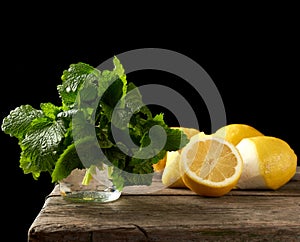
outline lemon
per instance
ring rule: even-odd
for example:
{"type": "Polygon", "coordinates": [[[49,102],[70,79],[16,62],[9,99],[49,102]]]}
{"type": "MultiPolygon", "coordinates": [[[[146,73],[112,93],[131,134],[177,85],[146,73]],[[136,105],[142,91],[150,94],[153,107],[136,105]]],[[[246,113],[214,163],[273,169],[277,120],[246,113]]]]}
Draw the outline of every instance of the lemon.
{"type": "Polygon", "coordinates": [[[162,172],[164,169],[166,165],[167,155],[168,151],[165,156],[163,157],[165,158],[163,158],[156,163],[151,166],[153,166],[153,170],[156,172],[162,172]]]}
{"type": "Polygon", "coordinates": [[[162,182],[165,186],[173,188],[177,187],[178,188],[184,188],[186,187],[183,181],[182,180],[180,172],[180,162],[180,155],[179,151],[169,151],[167,154],[167,160],[165,168],[162,174],[162,182]]]}
{"type": "MultiPolygon", "coordinates": [[[[162,174],[162,183],[166,186],[172,188],[186,188],[186,187],[182,179],[180,171],[180,157],[182,150],[181,148],[180,150],[176,151],[168,151],[166,157],[166,162],[165,167],[162,174]]],[[[180,129],[187,135],[188,139],[192,139],[190,138],[197,134],[198,134],[205,137],[205,133],[198,130],[194,128],[178,127],[171,127],[180,129]]]]}
{"type": "Polygon", "coordinates": [[[263,134],[255,128],[249,125],[245,124],[241,124],[237,123],[238,124],[230,124],[222,127],[218,129],[214,134],[225,139],[235,145],[236,145],[244,138],[259,136],[262,136],[263,134]]]}
{"type": "Polygon", "coordinates": [[[243,161],[236,147],[231,143],[222,138],[212,135],[205,135],[197,134],[192,137],[187,145],[182,149],[180,162],[180,170],[182,179],[185,185],[191,190],[200,195],[211,197],[218,197],[224,195],[236,186],[242,173],[243,165],[243,161]]]}
{"type": "Polygon", "coordinates": [[[288,143],[281,139],[269,136],[256,136],[258,137],[244,138],[236,147],[241,155],[244,163],[243,171],[240,179],[237,185],[237,188],[244,189],[271,189],[275,190],[278,189],[284,185],[293,177],[296,172],[297,162],[297,157],[293,150],[288,143]]]}
{"type": "MultiPolygon", "coordinates": [[[[200,132],[198,129],[187,127],[170,127],[173,129],[179,129],[183,131],[186,135],[189,140],[193,135],[194,135],[200,132]]],[[[155,172],[162,172],[164,169],[166,165],[167,159],[167,154],[166,154],[163,159],[159,160],[156,164],[153,164],[153,168],[155,172]]],[[[178,151],[181,152],[181,149],[178,151]]],[[[172,158],[173,160],[173,156],[171,156],[172,158]]]]}

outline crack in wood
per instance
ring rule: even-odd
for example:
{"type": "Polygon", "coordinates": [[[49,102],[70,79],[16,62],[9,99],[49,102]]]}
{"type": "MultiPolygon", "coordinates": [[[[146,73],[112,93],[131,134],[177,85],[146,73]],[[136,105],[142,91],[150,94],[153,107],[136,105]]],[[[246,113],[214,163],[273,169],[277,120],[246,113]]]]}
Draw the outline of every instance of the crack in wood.
{"type": "Polygon", "coordinates": [[[140,231],[142,232],[147,239],[149,238],[146,230],[140,226],[136,224],[131,224],[133,225],[140,231]]]}

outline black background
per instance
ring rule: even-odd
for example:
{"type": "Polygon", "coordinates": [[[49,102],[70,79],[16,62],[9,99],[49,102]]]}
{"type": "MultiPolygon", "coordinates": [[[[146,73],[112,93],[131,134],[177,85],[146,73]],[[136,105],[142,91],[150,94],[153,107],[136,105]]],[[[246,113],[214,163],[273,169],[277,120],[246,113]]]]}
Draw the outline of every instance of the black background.
{"type": "MultiPolygon", "coordinates": [[[[221,18],[212,25],[210,20],[215,17],[211,16],[202,22],[197,16],[186,23],[166,19],[162,25],[145,24],[132,30],[132,25],[122,25],[122,21],[115,24],[102,16],[100,25],[98,19],[84,22],[74,14],[72,19],[62,16],[64,22],[57,21],[56,16],[53,12],[50,20],[42,21],[43,13],[32,15],[23,14],[16,24],[4,25],[2,37],[2,41],[1,92],[1,120],[14,108],[23,104],[29,104],[37,108],[43,102],[61,103],[56,88],[60,81],[61,74],[71,63],[84,62],[96,66],[114,55],[138,48],[165,48],[183,54],[197,62],[211,77],[220,92],[226,109],[227,123],[245,123],[251,125],[267,135],[275,136],[287,141],[297,154],[299,154],[299,97],[297,83],[299,79],[299,38],[296,32],[299,30],[292,6],[282,10],[280,5],[274,13],[267,8],[261,11],[254,10],[246,15],[242,12],[235,16],[221,18]],[[163,32],[156,32],[159,26],[163,32]]],[[[36,182],[30,174],[25,175],[19,167],[20,150],[16,140],[1,132],[1,201],[5,216],[2,234],[9,234],[11,241],[26,241],[28,229],[44,203],[45,198],[53,188],[49,175],[44,173],[36,182]]],[[[178,91],[185,92],[185,96],[197,112],[201,121],[200,129],[208,133],[212,132],[209,117],[200,97],[192,93],[187,87],[183,87],[179,79],[166,73],[152,72],[139,72],[128,76],[128,79],[139,84],[147,83],[176,84],[178,91]]],[[[169,125],[176,125],[176,121],[170,113],[166,118],[169,125]]],[[[138,21],[144,16],[136,16],[138,21]]]]}

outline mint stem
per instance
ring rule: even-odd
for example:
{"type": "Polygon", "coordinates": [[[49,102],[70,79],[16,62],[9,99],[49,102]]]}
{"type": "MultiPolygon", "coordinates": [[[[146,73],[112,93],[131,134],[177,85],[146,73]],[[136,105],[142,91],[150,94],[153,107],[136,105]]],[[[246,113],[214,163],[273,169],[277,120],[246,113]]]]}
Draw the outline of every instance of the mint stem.
{"type": "Polygon", "coordinates": [[[86,172],[84,177],[82,181],[82,185],[88,185],[92,179],[93,178],[93,174],[97,173],[96,172],[96,167],[95,165],[91,165],[90,167],[86,169],[86,172]]]}

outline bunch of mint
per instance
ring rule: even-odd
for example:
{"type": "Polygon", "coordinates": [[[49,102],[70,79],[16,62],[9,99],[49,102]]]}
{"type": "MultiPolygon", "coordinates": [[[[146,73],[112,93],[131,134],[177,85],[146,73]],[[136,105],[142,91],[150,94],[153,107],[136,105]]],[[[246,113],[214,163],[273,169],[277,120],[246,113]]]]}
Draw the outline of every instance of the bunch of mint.
{"type": "Polygon", "coordinates": [[[125,71],[116,55],[113,59],[114,69],[101,71],[85,63],[71,64],[68,70],[63,71],[61,85],[56,86],[62,102],[60,107],[49,102],[40,104],[40,109],[36,109],[30,105],[23,105],[14,109],[3,120],[1,128],[3,132],[18,139],[18,143],[21,149],[20,160],[20,166],[25,174],[31,173],[33,178],[37,180],[42,172],[48,172],[51,176],[53,182],[58,182],[69,175],[73,169],[92,168],[96,167],[101,168],[105,164],[113,167],[111,177],[116,188],[121,190],[124,186],[133,185],[150,185],[152,181],[153,165],[165,156],[167,151],[174,151],[180,149],[188,143],[188,137],[180,130],[169,127],[164,121],[162,113],[154,116],[149,108],[143,103],[141,94],[136,86],[131,82],[127,82],[125,71]],[[149,176],[137,176],[140,174],[149,174],[149,176]]]}

